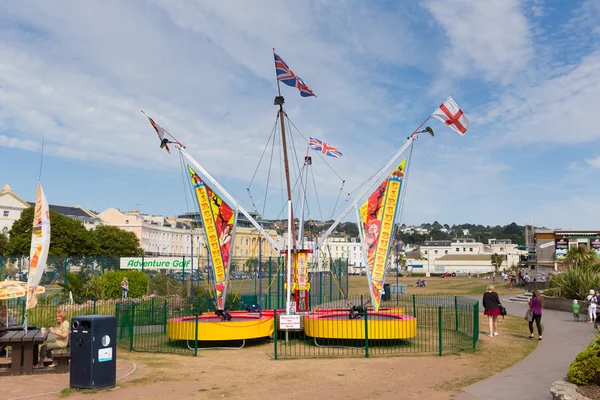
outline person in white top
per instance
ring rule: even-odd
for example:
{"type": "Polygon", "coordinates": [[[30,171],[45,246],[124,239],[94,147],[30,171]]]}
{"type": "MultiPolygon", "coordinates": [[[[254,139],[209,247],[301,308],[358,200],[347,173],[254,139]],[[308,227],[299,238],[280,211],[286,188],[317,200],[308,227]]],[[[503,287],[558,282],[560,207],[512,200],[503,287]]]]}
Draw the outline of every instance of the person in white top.
{"type": "Polygon", "coordinates": [[[592,288],[589,292],[589,294],[586,299],[588,303],[588,323],[594,323],[596,316],[596,314],[598,299],[595,294],[595,292],[592,288]]]}

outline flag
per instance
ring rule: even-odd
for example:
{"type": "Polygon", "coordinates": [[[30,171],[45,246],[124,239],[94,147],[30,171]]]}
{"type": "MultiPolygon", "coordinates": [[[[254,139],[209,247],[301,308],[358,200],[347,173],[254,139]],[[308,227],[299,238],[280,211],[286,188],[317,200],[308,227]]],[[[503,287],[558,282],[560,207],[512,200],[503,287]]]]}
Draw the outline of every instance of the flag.
{"type": "Polygon", "coordinates": [[[274,52],[275,64],[277,76],[277,80],[282,82],[287,85],[298,88],[302,97],[316,96],[308,86],[304,82],[301,78],[294,73],[278,54],[274,52]]]}
{"type": "Polygon", "coordinates": [[[165,139],[165,134],[168,134],[166,130],[157,123],[142,110],[142,113],[144,113],[153,127],[157,134],[161,142],[161,143],[160,147],[166,149],[169,154],[170,154],[170,150],[168,146],[169,141],[166,137],[165,139]]]}
{"type": "Polygon", "coordinates": [[[233,247],[237,210],[234,210],[226,203],[208,186],[205,183],[195,171],[188,165],[187,167],[192,186],[195,193],[209,254],[212,262],[212,268],[217,307],[222,310],[225,306],[230,262],[230,257],[233,251],[233,247]]]}
{"type": "Polygon", "coordinates": [[[309,149],[321,152],[324,156],[325,155],[337,158],[342,158],[342,153],[335,147],[331,146],[327,143],[315,138],[310,137],[309,145],[309,149]]]}
{"type": "Polygon", "coordinates": [[[37,303],[36,295],[38,286],[40,282],[45,269],[50,243],[50,223],[49,206],[40,182],[38,187],[34,212],[31,247],[30,248],[30,263],[27,287],[27,292],[26,309],[30,309],[35,307],[37,303]]]}
{"type": "Polygon", "coordinates": [[[461,135],[465,134],[470,124],[470,119],[459,107],[452,97],[450,96],[444,103],[440,105],[432,115],[434,117],[440,120],[461,135]]]}
{"type": "Polygon", "coordinates": [[[359,228],[364,248],[364,257],[366,261],[367,277],[371,298],[376,313],[380,305],[389,257],[390,250],[393,239],[393,230],[397,215],[406,164],[406,157],[390,175],[387,179],[381,183],[360,208],[359,213],[360,217],[359,228]]]}

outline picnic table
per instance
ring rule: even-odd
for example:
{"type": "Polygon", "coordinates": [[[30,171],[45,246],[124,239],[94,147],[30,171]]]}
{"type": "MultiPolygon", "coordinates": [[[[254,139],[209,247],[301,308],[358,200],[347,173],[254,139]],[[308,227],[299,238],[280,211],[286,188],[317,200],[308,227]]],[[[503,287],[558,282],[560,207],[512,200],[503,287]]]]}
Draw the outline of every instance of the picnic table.
{"type": "Polygon", "coordinates": [[[10,375],[33,374],[33,366],[38,360],[38,347],[47,339],[48,335],[47,331],[43,333],[39,330],[30,330],[26,331],[22,330],[7,330],[0,338],[0,346],[12,346],[11,365],[10,375]]]}

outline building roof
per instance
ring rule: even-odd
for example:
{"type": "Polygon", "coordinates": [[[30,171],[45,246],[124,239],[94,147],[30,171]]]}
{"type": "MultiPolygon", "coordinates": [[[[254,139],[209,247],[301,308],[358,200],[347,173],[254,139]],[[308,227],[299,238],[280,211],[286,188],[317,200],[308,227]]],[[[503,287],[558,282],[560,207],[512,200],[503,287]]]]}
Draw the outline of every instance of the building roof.
{"type": "Polygon", "coordinates": [[[467,254],[461,255],[463,254],[448,254],[450,255],[445,255],[441,257],[436,260],[451,261],[491,261],[491,255],[479,254],[475,254],[471,255],[467,254]]]}
{"type": "MultiPolygon", "coordinates": [[[[49,205],[49,210],[56,212],[65,216],[81,218],[96,218],[81,207],[75,207],[55,205],[49,205]]],[[[35,202],[28,202],[29,206],[35,207],[35,202]]]]}

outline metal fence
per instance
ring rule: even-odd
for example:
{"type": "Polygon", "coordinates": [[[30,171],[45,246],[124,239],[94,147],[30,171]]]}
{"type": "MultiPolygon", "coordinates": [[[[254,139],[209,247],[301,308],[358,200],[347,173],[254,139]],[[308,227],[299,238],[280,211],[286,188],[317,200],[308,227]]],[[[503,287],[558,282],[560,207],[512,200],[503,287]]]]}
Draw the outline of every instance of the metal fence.
{"type": "Polygon", "coordinates": [[[350,306],[355,305],[362,305],[368,296],[352,297],[348,302],[344,301],[331,302],[314,309],[310,315],[301,316],[301,329],[283,330],[279,329],[274,336],[274,347],[273,354],[275,359],[332,357],[363,357],[418,353],[436,353],[440,355],[449,351],[458,351],[475,347],[479,336],[479,302],[470,298],[459,296],[414,295],[394,295],[388,300],[383,301],[379,313],[365,312],[350,314],[350,306]]]}
{"type": "MultiPolygon", "coordinates": [[[[274,359],[334,357],[363,357],[423,353],[440,354],[475,347],[479,336],[479,302],[471,298],[459,296],[413,295],[394,295],[383,301],[379,313],[375,314],[371,311],[350,314],[350,308],[354,305],[363,305],[368,296],[355,296],[345,300],[337,300],[312,306],[311,312],[300,316],[300,328],[284,330],[279,329],[282,310],[274,310],[275,330],[271,336],[258,340],[261,344],[272,339],[274,359]]],[[[40,304],[27,312],[29,326],[46,327],[55,325],[55,314],[58,309],[66,310],[68,320],[76,316],[95,314],[112,315],[117,318],[118,344],[129,350],[162,352],[195,355],[202,349],[232,345],[221,342],[199,342],[198,337],[202,337],[205,329],[211,329],[210,324],[204,323],[198,316],[212,310],[211,303],[201,296],[190,305],[189,299],[177,297],[146,297],[139,299],[89,301],[83,304],[69,304],[62,298],[40,296],[40,304]],[[185,336],[175,335],[168,328],[173,323],[184,324],[185,336]]],[[[9,302],[9,311],[17,324],[23,324],[25,315],[25,304],[20,298],[9,302]]],[[[240,301],[237,308],[244,308],[240,301]]]]}
{"type": "MultiPolygon", "coordinates": [[[[253,259],[233,257],[229,288],[232,293],[247,295],[252,294],[256,297],[253,302],[249,296],[247,301],[258,305],[258,294],[262,292],[265,296],[264,309],[283,308],[284,300],[279,294],[284,293],[285,269],[284,257],[266,258],[262,263],[262,273],[257,264],[253,259]]],[[[150,280],[148,295],[155,294],[160,296],[171,295],[189,296],[190,280],[195,288],[205,286],[210,273],[208,259],[195,257],[193,275],[189,262],[190,258],[182,256],[181,258],[163,257],[170,260],[176,259],[180,261],[177,268],[144,267],[145,257],[139,257],[141,267],[137,269],[147,274],[150,280]],[[167,282],[156,278],[167,276],[167,282]]],[[[46,269],[39,284],[47,286],[60,283],[66,283],[66,272],[82,272],[86,277],[90,274],[100,274],[110,270],[126,269],[128,258],[100,256],[49,256],[46,269]]],[[[341,299],[348,290],[348,261],[340,259],[333,260],[329,259],[318,268],[308,267],[311,281],[310,302],[317,304],[331,300],[341,299]]],[[[26,282],[29,263],[28,257],[0,257],[0,280],[10,278],[26,282]]]]}

